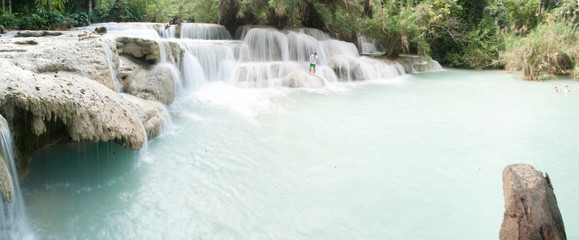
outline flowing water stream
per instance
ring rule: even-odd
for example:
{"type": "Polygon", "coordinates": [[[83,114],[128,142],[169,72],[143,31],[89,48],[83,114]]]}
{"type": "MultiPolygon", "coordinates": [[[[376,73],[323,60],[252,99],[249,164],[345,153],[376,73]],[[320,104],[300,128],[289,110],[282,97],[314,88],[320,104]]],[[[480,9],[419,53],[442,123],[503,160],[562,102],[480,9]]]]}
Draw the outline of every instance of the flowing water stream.
{"type": "Polygon", "coordinates": [[[497,239],[504,209],[501,174],[505,164],[524,162],[550,174],[564,220],[569,240],[579,237],[579,211],[575,205],[579,189],[577,137],[579,132],[578,94],[552,94],[553,86],[568,84],[572,90],[579,89],[579,83],[568,80],[526,82],[499,71],[477,71],[450,70],[442,72],[418,74],[396,81],[341,85],[322,90],[244,89],[221,83],[212,83],[182,97],[169,108],[173,113],[173,125],[159,137],[150,141],[146,161],[142,161],[139,154],[125,150],[112,143],[75,143],[55,148],[35,158],[23,185],[29,214],[36,233],[44,239],[497,239]]]}

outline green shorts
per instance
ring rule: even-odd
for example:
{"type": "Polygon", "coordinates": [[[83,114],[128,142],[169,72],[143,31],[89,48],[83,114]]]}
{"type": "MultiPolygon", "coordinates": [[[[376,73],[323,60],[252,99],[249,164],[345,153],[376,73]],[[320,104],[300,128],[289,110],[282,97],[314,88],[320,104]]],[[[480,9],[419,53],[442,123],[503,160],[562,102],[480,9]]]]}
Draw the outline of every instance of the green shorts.
{"type": "Polygon", "coordinates": [[[315,69],[316,65],[317,64],[310,63],[310,67],[314,67],[315,69]]]}

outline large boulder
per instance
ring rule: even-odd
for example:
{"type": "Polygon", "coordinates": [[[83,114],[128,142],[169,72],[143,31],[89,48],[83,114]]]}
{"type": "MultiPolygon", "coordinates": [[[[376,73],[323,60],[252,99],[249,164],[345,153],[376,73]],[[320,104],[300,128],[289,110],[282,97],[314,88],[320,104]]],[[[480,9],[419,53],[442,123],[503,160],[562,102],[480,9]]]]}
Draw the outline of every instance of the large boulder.
{"type": "Polygon", "coordinates": [[[183,50],[177,42],[171,42],[158,39],[148,39],[129,37],[118,37],[116,40],[116,44],[119,54],[132,57],[143,62],[140,64],[153,64],[163,62],[175,63],[182,59],[183,54],[183,50]]]}
{"type": "Polygon", "coordinates": [[[505,167],[503,174],[503,186],[505,202],[505,208],[504,217],[499,236],[501,240],[537,239],[538,240],[562,240],[566,239],[565,230],[562,217],[558,207],[557,202],[549,176],[544,177],[542,172],[536,170],[531,165],[525,164],[512,164],[505,167]]]}
{"type": "Polygon", "coordinates": [[[119,69],[118,78],[123,87],[124,92],[145,99],[152,100],[156,100],[166,104],[170,104],[174,101],[175,95],[175,82],[178,81],[179,75],[178,71],[174,65],[168,63],[153,65],[151,66],[139,64],[130,58],[125,57],[121,57],[122,61],[121,67],[119,69]]]}
{"type": "Polygon", "coordinates": [[[153,62],[160,62],[160,54],[159,45],[157,41],[152,39],[147,39],[128,37],[118,37],[117,40],[117,48],[120,54],[128,55],[141,60],[153,62]]]}
{"type": "Polygon", "coordinates": [[[0,26],[0,34],[4,34],[5,33],[5,29],[1,24],[0,26]]]}

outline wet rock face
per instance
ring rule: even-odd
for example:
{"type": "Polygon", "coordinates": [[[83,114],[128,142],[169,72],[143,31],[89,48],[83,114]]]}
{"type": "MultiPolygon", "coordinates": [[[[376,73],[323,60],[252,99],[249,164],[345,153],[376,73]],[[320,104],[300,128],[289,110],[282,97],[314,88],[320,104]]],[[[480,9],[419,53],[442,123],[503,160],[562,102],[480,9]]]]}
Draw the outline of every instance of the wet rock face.
{"type": "Polygon", "coordinates": [[[5,33],[5,29],[1,24],[0,26],[0,34],[4,34],[5,33]]]}
{"type": "Polygon", "coordinates": [[[121,57],[122,63],[119,69],[118,77],[119,81],[123,86],[125,92],[144,99],[159,101],[166,104],[170,104],[174,101],[175,95],[175,80],[170,68],[171,68],[171,64],[159,64],[152,66],[144,66],[137,63],[126,57],[121,57]]]}
{"type": "Polygon", "coordinates": [[[4,158],[0,154],[0,192],[2,196],[5,200],[9,202],[13,202],[13,190],[11,181],[8,168],[4,158]]]}
{"type": "Polygon", "coordinates": [[[123,54],[131,56],[135,58],[140,59],[154,63],[155,62],[160,62],[160,52],[158,43],[154,40],[137,38],[125,37],[117,38],[117,48],[120,54],[123,54]]]}
{"type": "Polygon", "coordinates": [[[525,164],[512,164],[504,168],[503,175],[503,184],[505,203],[505,210],[504,217],[499,236],[501,240],[537,239],[538,240],[562,240],[566,239],[565,230],[562,217],[558,207],[557,202],[548,174],[544,177],[542,172],[535,170],[531,165],[525,164]]]}

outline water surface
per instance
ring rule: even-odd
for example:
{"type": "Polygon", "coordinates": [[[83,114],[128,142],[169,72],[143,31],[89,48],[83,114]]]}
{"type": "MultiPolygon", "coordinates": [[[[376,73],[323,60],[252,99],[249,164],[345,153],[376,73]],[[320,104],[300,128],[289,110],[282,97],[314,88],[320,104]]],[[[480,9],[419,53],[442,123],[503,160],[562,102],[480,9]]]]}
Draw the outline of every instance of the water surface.
{"type": "Polygon", "coordinates": [[[194,93],[184,93],[170,109],[174,114],[171,127],[159,137],[150,141],[147,151],[131,152],[111,143],[74,143],[52,149],[36,157],[23,184],[28,214],[38,239],[482,239],[497,239],[503,215],[502,169],[509,163],[524,162],[550,174],[569,239],[579,238],[579,210],[574,206],[579,190],[578,160],[579,84],[568,80],[526,82],[499,71],[448,70],[443,72],[416,74],[409,78],[354,85],[333,86],[326,90],[242,89],[214,83],[194,93]],[[570,85],[571,94],[553,94],[553,87],[570,85]]]}

